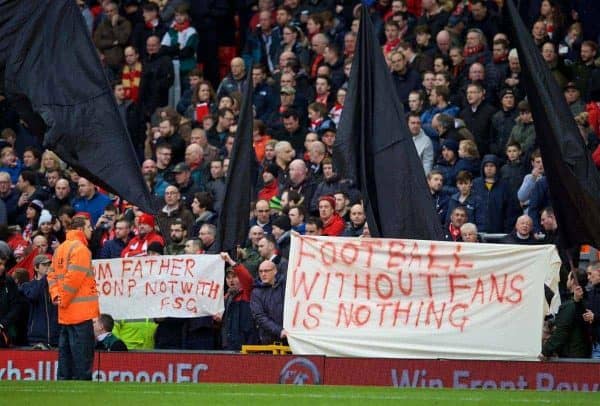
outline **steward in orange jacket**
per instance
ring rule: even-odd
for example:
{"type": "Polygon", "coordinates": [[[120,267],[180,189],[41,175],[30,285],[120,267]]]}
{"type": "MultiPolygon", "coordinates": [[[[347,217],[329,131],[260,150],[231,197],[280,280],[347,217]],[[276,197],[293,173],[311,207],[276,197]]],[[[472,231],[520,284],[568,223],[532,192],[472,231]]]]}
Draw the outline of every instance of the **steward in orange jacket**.
{"type": "Polygon", "coordinates": [[[52,271],[48,273],[49,290],[53,302],[58,305],[58,319],[60,326],[58,364],[58,380],[91,380],[95,342],[95,338],[92,319],[99,317],[99,308],[98,295],[91,260],[91,252],[87,246],[92,234],[92,227],[89,219],[81,216],[75,216],[72,221],[71,228],[67,233],[66,240],[56,249],[52,262],[52,271]]]}
{"type": "Polygon", "coordinates": [[[83,230],[68,230],[66,240],[55,251],[52,262],[52,271],[48,275],[49,289],[52,299],[58,303],[58,318],[59,324],[68,325],[77,324],[99,316],[99,306],[97,289],[91,261],[91,251],[87,248],[88,243],[83,230]]]}

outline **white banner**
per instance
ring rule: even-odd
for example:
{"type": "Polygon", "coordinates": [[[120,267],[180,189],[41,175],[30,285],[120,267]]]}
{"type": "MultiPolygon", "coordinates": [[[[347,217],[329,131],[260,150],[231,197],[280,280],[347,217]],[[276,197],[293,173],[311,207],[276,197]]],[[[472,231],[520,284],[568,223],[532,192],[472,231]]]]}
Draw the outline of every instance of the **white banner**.
{"type": "Polygon", "coordinates": [[[557,292],[560,259],[553,245],[530,246],[385,239],[366,239],[294,236],[292,240],[287,277],[284,325],[292,351],[296,354],[323,354],[329,356],[398,358],[440,358],[518,360],[534,360],[540,352],[544,302],[544,282],[557,292]]]}
{"type": "Polygon", "coordinates": [[[92,261],[99,295],[101,313],[109,313],[114,319],[130,319],[162,317],[173,317],[186,318],[213,315],[224,310],[223,292],[224,274],[224,263],[219,255],[175,255],[171,256],[152,256],[98,260],[92,261]]]}

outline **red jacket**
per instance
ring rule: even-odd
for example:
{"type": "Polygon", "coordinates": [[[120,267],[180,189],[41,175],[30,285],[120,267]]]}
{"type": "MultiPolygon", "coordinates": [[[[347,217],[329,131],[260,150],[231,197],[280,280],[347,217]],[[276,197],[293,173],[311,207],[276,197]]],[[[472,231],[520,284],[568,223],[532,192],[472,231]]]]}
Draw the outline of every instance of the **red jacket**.
{"type": "Polygon", "coordinates": [[[236,302],[241,301],[250,302],[251,294],[253,288],[254,282],[253,277],[244,265],[238,263],[232,268],[239,280],[240,285],[239,288],[239,294],[232,300],[236,302]]]}
{"type": "Polygon", "coordinates": [[[147,255],[147,246],[153,242],[158,242],[164,247],[165,243],[163,237],[157,233],[152,231],[145,236],[146,237],[137,236],[130,240],[127,246],[123,250],[121,254],[122,258],[128,257],[143,256],[147,255]]]}
{"type": "Polygon", "coordinates": [[[277,180],[275,178],[270,184],[266,184],[258,193],[258,199],[270,200],[273,197],[277,196],[279,192],[277,180]]]}
{"type": "Polygon", "coordinates": [[[341,236],[345,228],[345,222],[339,214],[334,213],[332,217],[324,224],[323,228],[322,235],[327,236],[341,236]]]}

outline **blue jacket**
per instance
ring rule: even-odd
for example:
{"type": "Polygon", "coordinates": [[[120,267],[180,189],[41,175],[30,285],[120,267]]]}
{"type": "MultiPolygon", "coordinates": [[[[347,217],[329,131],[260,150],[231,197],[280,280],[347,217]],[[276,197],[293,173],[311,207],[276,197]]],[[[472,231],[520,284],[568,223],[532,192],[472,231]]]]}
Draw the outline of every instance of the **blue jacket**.
{"type": "Polygon", "coordinates": [[[472,173],[473,177],[477,177],[480,173],[481,165],[480,160],[476,158],[460,158],[457,162],[455,166],[455,172],[458,176],[459,171],[466,171],[472,173]]]}
{"type": "Polygon", "coordinates": [[[459,112],[459,107],[452,104],[448,104],[445,108],[432,107],[424,111],[421,116],[422,127],[425,132],[429,137],[436,138],[440,135],[432,128],[431,124],[433,118],[436,114],[441,113],[447,114],[453,117],[457,116],[459,112]]]}
{"type": "Polygon", "coordinates": [[[21,285],[19,289],[26,298],[30,306],[28,323],[27,336],[29,344],[33,345],[38,343],[42,343],[54,347],[58,346],[59,328],[58,321],[57,306],[53,305],[49,294],[47,278],[44,276],[42,279],[29,281],[21,285]]]}
{"type": "Polygon", "coordinates": [[[91,199],[87,199],[82,197],[78,197],[73,200],[72,205],[76,212],[88,212],[91,216],[91,223],[95,225],[97,221],[104,212],[104,209],[111,201],[109,197],[103,194],[96,192],[91,199]]]}
{"type": "Polygon", "coordinates": [[[484,218],[481,216],[483,215],[480,198],[471,193],[464,202],[459,202],[460,193],[457,192],[451,196],[449,201],[444,224],[449,224],[450,220],[450,216],[453,210],[457,207],[464,207],[466,211],[468,216],[467,221],[476,225],[479,231],[481,226],[485,224],[484,218]]]}
{"type": "Polygon", "coordinates": [[[252,314],[259,331],[259,340],[261,344],[271,344],[276,341],[281,341],[280,335],[283,328],[283,318],[286,282],[285,273],[277,272],[274,285],[268,285],[258,281],[251,294],[250,307],[252,314]]]}
{"type": "Polygon", "coordinates": [[[542,176],[535,184],[532,191],[529,202],[528,215],[532,218],[534,231],[535,232],[543,231],[540,222],[541,213],[543,209],[551,205],[551,198],[549,190],[548,183],[546,176],[542,176]]]}
{"type": "Polygon", "coordinates": [[[480,199],[482,211],[482,224],[478,226],[478,232],[497,233],[509,232],[513,229],[513,224],[507,224],[508,191],[505,185],[500,178],[500,169],[498,163],[498,158],[492,154],[488,154],[482,159],[481,168],[481,177],[474,179],[472,193],[480,199]],[[490,190],[487,189],[483,169],[486,163],[495,163],[497,170],[494,183],[490,190]]]}
{"type": "Polygon", "coordinates": [[[115,238],[110,240],[106,241],[102,247],[99,253],[98,258],[103,259],[120,258],[121,253],[127,244],[123,240],[115,238]]]}
{"type": "Polygon", "coordinates": [[[17,159],[17,163],[15,167],[0,166],[0,172],[6,172],[10,175],[12,184],[16,184],[17,183],[19,176],[23,169],[24,169],[21,160],[17,159]]]}

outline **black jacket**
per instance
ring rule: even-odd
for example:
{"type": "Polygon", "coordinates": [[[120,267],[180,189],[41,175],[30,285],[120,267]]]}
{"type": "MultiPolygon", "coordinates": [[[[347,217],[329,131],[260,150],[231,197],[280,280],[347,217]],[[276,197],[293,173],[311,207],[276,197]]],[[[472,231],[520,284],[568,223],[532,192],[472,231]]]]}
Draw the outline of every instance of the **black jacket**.
{"type": "Polygon", "coordinates": [[[466,126],[473,135],[481,155],[489,154],[490,142],[490,138],[491,120],[496,111],[494,107],[483,101],[474,112],[468,104],[459,114],[459,117],[464,120],[466,126]]]}
{"type": "Polygon", "coordinates": [[[168,93],[169,89],[173,83],[174,77],[174,72],[172,62],[170,57],[160,54],[148,55],[143,62],[142,75],[140,83],[140,92],[139,99],[142,104],[142,113],[146,119],[149,119],[158,107],[165,106],[168,104],[168,93]]]}
{"type": "Polygon", "coordinates": [[[4,332],[9,336],[12,341],[17,337],[17,330],[16,326],[19,320],[24,304],[23,300],[13,279],[5,274],[0,275],[0,322],[4,327],[4,332]]]}

